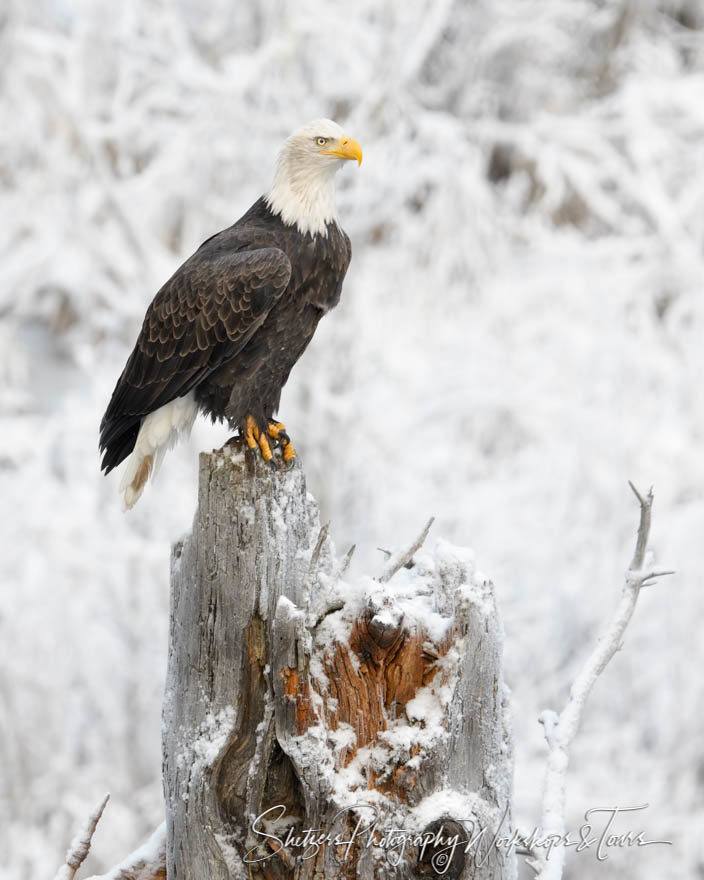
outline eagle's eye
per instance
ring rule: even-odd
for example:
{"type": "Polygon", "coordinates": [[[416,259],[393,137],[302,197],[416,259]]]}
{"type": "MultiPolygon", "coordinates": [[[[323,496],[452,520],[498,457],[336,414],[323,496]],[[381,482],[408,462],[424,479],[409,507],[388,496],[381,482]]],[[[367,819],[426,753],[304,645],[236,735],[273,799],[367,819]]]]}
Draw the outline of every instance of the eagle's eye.
{"type": "Polygon", "coordinates": [[[321,147],[325,146],[328,142],[328,138],[322,137],[318,137],[316,140],[317,145],[321,147]]]}

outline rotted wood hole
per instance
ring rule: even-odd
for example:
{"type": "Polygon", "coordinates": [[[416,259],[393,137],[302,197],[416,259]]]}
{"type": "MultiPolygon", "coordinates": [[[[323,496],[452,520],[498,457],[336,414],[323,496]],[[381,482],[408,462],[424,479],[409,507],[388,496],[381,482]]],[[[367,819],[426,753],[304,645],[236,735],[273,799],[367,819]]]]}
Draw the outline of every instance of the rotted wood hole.
{"type": "MultiPolygon", "coordinates": [[[[321,659],[328,683],[325,691],[309,673],[308,664],[280,669],[284,693],[289,705],[290,736],[301,736],[309,727],[323,724],[331,733],[345,723],[354,729],[355,741],[335,755],[338,769],[348,766],[360,748],[371,745],[390,751],[382,774],[370,767],[366,784],[401,804],[411,805],[418,797],[415,792],[424,774],[432,773],[433,755],[412,768],[391,753],[391,747],[378,737],[392,721],[403,716],[407,705],[423,687],[436,680],[440,687],[452,673],[438,663],[454,642],[452,630],[440,644],[434,644],[420,627],[407,627],[401,616],[390,624],[368,608],[353,625],[349,642],[332,644],[321,659]]],[[[277,743],[270,755],[263,805],[287,804],[287,815],[299,815],[301,823],[308,823],[304,796],[294,767],[277,743]]],[[[455,835],[463,839],[462,827],[447,819],[443,829],[430,827],[424,833],[431,838],[441,831],[438,842],[426,846],[420,859],[418,849],[412,875],[421,878],[434,876],[459,877],[464,865],[462,846],[453,848],[449,864],[442,841],[455,835]],[[435,869],[440,863],[444,865],[442,872],[435,869]]],[[[332,875],[320,873],[322,858],[318,861],[317,870],[297,873],[291,854],[281,851],[276,857],[252,868],[252,876],[275,880],[298,877],[327,877],[332,875]]],[[[357,877],[357,861],[363,848],[361,844],[340,865],[339,878],[357,877]]],[[[316,826],[326,828],[338,809],[334,803],[327,803],[316,826]]],[[[418,756],[421,746],[414,745],[409,757],[418,756]]],[[[405,855],[413,863],[414,853],[411,848],[405,855]]],[[[354,820],[349,816],[349,832],[353,830],[354,820]]],[[[390,867],[390,877],[398,874],[390,867]]],[[[404,876],[409,877],[407,863],[404,876]]]]}
{"type": "Polygon", "coordinates": [[[465,851],[466,843],[466,830],[461,825],[450,818],[443,818],[428,825],[422,832],[422,837],[428,842],[421,850],[413,875],[416,878],[447,878],[447,880],[457,880],[461,877],[465,867],[466,857],[465,851]]]}

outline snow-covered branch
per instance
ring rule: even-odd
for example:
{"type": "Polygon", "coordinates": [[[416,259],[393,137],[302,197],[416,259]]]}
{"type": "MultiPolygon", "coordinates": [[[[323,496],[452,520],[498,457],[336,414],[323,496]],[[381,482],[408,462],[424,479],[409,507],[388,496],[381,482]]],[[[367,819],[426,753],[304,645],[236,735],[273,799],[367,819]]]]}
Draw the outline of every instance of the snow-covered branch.
{"type": "MultiPolygon", "coordinates": [[[[565,834],[565,790],[570,746],[579,728],[586,702],[596,681],[621,645],[624,633],[633,615],[641,588],[650,585],[658,578],[674,572],[643,569],[650,529],[653,498],[652,487],[644,498],[633,484],[629,483],[640,504],[640,518],[634,554],[629,568],[626,572],[620,600],[597,643],[580,670],[571,688],[569,700],[560,714],[550,710],[543,711],[538,719],[543,726],[548,749],[548,757],[543,794],[541,824],[543,834],[561,837],[565,834]]],[[[549,858],[536,857],[529,861],[541,880],[561,880],[564,866],[565,847],[555,846],[549,858]]]]}
{"type": "Polygon", "coordinates": [[[89,852],[94,832],[101,817],[110,795],[107,793],[97,808],[91,814],[86,823],[71,842],[66,854],[65,861],[56,874],[54,880],[72,880],[89,852]]]}
{"type": "Polygon", "coordinates": [[[87,878],[87,880],[166,880],[166,830],[165,823],[162,823],[144,844],[128,856],[119,864],[103,875],[97,875],[87,878]]]}
{"type": "MultiPolygon", "coordinates": [[[[136,850],[120,863],[105,874],[92,876],[86,880],[166,880],[166,870],[165,847],[166,838],[165,823],[161,824],[151,836],[147,842],[136,850]]],[[[73,839],[67,851],[65,861],[56,874],[54,880],[72,880],[88,855],[94,834],[110,796],[108,793],[88,819],[85,825],[73,839]]]]}
{"type": "Polygon", "coordinates": [[[434,517],[431,517],[426,524],[420,535],[410,546],[391,555],[384,570],[379,578],[379,583],[387,583],[399,570],[410,562],[415,554],[422,546],[434,522],[434,517]]]}

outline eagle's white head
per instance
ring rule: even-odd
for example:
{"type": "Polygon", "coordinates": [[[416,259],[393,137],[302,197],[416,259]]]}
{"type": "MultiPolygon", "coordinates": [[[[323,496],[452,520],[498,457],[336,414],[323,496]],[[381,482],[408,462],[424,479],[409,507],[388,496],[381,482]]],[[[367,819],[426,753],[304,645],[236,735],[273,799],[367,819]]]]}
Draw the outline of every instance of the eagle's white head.
{"type": "Polygon", "coordinates": [[[294,225],[303,233],[327,235],[326,225],[336,219],[334,176],[345,160],[355,159],[362,164],[362,150],[358,142],[346,135],[338,124],[329,119],[318,119],[309,123],[290,136],[285,142],[279,154],[273,185],[265,199],[272,213],[280,215],[285,224],[294,225]]]}

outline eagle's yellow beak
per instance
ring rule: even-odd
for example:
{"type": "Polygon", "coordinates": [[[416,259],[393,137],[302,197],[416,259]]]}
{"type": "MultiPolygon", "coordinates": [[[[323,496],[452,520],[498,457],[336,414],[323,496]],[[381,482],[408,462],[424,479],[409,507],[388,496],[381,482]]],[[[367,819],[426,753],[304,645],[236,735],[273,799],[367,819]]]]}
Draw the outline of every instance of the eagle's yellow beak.
{"type": "Polygon", "coordinates": [[[335,149],[325,150],[319,151],[320,155],[328,155],[342,159],[356,159],[361,166],[363,156],[362,149],[359,143],[355,140],[344,135],[339,142],[339,147],[335,149]]]}

